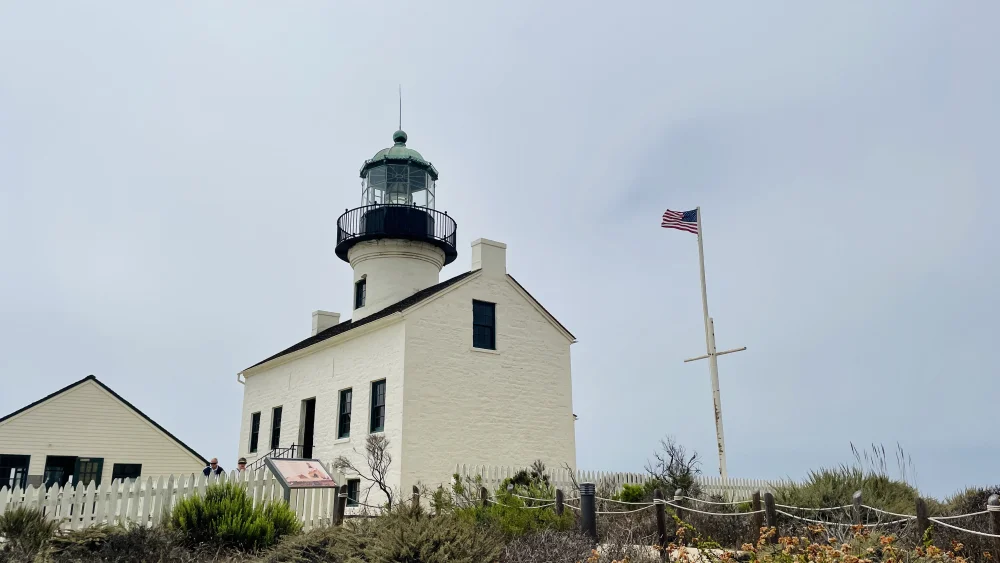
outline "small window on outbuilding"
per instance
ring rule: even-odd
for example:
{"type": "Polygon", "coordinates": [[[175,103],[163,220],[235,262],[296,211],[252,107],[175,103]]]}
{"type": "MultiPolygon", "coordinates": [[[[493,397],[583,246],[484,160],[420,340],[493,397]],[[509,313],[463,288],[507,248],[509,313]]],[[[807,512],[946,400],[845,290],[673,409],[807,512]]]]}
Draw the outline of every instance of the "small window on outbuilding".
{"type": "Polygon", "coordinates": [[[496,328],[495,305],[494,303],[473,300],[473,347],[483,349],[496,350],[496,328]]]}
{"type": "Polygon", "coordinates": [[[140,477],[142,464],[126,463],[115,463],[113,466],[112,481],[129,479],[134,480],[140,477]]]}
{"type": "Polygon", "coordinates": [[[362,278],[356,282],[355,287],[354,309],[364,307],[366,298],[366,279],[362,278]]]}

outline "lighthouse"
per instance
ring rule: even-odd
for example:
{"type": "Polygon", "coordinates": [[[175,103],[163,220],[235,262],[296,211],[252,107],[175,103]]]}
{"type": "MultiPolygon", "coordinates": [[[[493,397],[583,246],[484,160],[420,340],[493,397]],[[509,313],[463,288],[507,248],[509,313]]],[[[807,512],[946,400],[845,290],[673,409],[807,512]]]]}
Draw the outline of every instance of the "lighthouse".
{"type": "Polygon", "coordinates": [[[436,185],[439,177],[437,169],[418,152],[407,146],[407,134],[399,129],[392,135],[393,145],[379,151],[361,166],[361,206],[346,210],[337,220],[337,256],[350,264],[353,270],[352,302],[354,310],[351,318],[355,321],[438,283],[440,270],[457,258],[456,240],[457,224],[447,213],[436,210],[436,185]]]}

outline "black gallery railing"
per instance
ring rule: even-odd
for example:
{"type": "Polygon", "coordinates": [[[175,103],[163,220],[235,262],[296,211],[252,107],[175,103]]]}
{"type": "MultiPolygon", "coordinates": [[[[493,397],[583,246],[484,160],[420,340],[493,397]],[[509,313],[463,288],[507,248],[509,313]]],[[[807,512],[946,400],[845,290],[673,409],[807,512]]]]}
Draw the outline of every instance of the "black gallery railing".
{"type": "Polygon", "coordinates": [[[457,256],[456,247],[457,223],[447,214],[429,208],[412,205],[398,204],[378,204],[364,206],[348,210],[337,219],[337,255],[346,260],[347,251],[356,242],[387,237],[429,242],[441,248],[445,252],[448,263],[457,256]]]}

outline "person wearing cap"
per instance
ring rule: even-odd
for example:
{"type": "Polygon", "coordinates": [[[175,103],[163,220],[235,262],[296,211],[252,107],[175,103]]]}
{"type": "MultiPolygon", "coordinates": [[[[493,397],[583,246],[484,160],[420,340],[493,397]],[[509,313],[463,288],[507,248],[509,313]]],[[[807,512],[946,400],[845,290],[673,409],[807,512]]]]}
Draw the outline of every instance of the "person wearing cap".
{"type": "Polygon", "coordinates": [[[224,469],[220,466],[219,466],[217,458],[212,458],[209,464],[204,468],[203,473],[205,476],[209,476],[213,474],[217,476],[224,473],[224,469]]]}
{"type": "Polygon", "coordinates": [[[240,457],[238,460],[237,471],[240,473],[245,472],[246,468],[247,461],[245,457],[240,457]]]}

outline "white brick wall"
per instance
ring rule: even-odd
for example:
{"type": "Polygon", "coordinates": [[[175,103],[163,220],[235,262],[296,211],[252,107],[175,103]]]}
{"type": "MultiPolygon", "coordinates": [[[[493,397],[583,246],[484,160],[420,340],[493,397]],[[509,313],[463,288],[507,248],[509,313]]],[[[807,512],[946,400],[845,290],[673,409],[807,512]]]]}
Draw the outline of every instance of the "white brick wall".
{"type": "Polygon", "coordinates": [[[541,314],[504,275],[490,277],[480,274],[407,315],[404,425],[402,470],[404,490],[418,481],[432,487],[448,483],[457,463],[528,466],[538,458],[553,468],[566,463],[575,468],[575,444],[570,367],[570,341],[541,314]],[[497,331],[497,352],[480,351],[472,348],[472,299],[496,303],[497,331]]]}
{"type": "MultiPolygon", "coordinates": [[[[280,439],[281,448],[299,442],[301,401],[316,397],[314,457],[330,463],[340,455],[345,455],[364,467],[364,441],[369,432],[370,393],[372,381],[386,379],[386,420],[384,432],[390,443],[393,460],[401,459],[402,405],[404,323],[399,321],[374,331],[358,335],[338,345],[324,348],[320,343],[315,352],[246,376],[240,438],[239,453],[252,462],[269,451],[272,408],[281,405],[283,409],[280,439]],[[353,389],[351,435],[349,439],[337,440],[337,430],[339,391],[349,387],[353,389]],[[251,414],[260,411],[261,417],[258,451],[255,455],[248,452],[251,414]]],[[[394,460],[392,478],[398,483],[399,462],[394,460]]]]}

